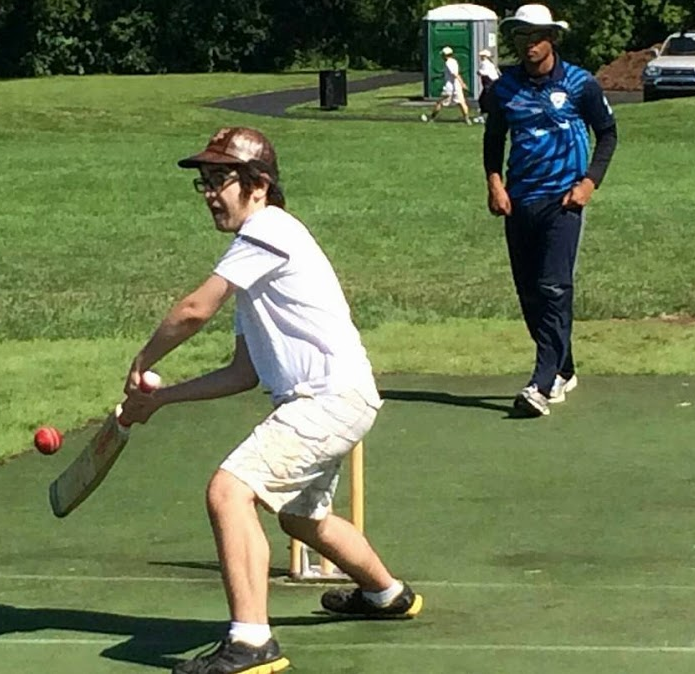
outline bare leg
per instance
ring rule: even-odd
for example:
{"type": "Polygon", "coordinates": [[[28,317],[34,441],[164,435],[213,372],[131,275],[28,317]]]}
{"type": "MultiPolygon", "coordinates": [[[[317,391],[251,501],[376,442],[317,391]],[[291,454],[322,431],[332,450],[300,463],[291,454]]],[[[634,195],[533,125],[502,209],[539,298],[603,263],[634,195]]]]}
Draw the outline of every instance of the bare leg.
{"type": "Polygon", "coordinates": [[[467,124],[470,124],[469,111],[468,107],[465,101],[465,99],[463,99],[459,104],[460,109],[463,117],[467,124]]]}
{"type": "Polygon", "coordinates": [[[379,592],[391,587],[395,580],[364,536],[356,529],[352,523],[334,514],[329,514],[325,519],[320,521],[288,514],[281,514],[279,516],[280,527],[289,535],[303,542],[335,564],[348,575],[364,590],[370,592],[379,592]]]}
{"type": "Polygon", "coordinates": [[[209,482],[207,493],[208,513],[214,534],[231,618],[235,621],[247,623],[268,624],[267,608],[269,563],[269,545],[258,517],[255,494],[250,488],[227,471],[217,470],[209,482]]]}
{"type": "Polygon", "coordinates": [[[442,108],[443,104],[441,99],[435,103],[435,104],[430,115],[430,119],[432,119],[432,120],[438,115],[442,108]]]}

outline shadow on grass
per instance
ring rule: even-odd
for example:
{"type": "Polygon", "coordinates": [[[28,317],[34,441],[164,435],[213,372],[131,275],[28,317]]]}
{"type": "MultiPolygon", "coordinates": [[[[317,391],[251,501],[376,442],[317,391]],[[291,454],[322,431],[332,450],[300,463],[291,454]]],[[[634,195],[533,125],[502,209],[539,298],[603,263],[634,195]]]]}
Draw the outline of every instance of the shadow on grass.
{"type": "Polygon", "coordinates": [[[394,390],[386,389],[379,392],[383,400],[395,400],[415,402],[427,402],[464,407],[471,407],[507,413],[505,419],[520,421],[538,418],[514,408],[513,404],[502,405],[493,401],[510,401],[510,396],[485,395],[477,396],[464,396],[434,391],[412,390],[394,390]]]}
{"type": "MultiPolygon", "coordinates": [[[[79,633],[101,634],[110,636],[117,635],[128,637],[125,641],[106,648],[100,653],[104,658],[170,669],[183,659],[175,656],[196,649],[200,650],[226,637],[227,625],[226,621],[211,621],[134,616],[92,611],[55,608],[22,608],[0,603],[0,635],[33,632],[44,630],[73,630],[79,633]]],[[[292,626],[303,627],[343,621],[345,619],[315,612],[310,616],[292,616],[269,619],[271,626],[292,626]]]]}
{"type": "Polygon", "coordinates": [[[380,391],[381,397],[386,400],[394,400],[414,402],[426,402],[463,407],[471,407],[503,412],[507,413],[509,418],[520,418],[512,404],[501,404],[494,401],[510,401],[510,396],[483,395],[479,396],[464,396],[451,394],[443,392],[418,390],[395,390],[388,389],[380,391]]]}
{"type": "MultiPolygon", "coordinates": [[[[147,563],[153,566],[159,566],[209,571],[215,572],[218,577],[220,573],[220,567],[217,561],[204,562],[188,561],[151,561],[147,563]]],[[[270,578],[278,578],[287,577],[289,572],[288,568],[276,567],[271,567],[269,573],[270,578]]]]}

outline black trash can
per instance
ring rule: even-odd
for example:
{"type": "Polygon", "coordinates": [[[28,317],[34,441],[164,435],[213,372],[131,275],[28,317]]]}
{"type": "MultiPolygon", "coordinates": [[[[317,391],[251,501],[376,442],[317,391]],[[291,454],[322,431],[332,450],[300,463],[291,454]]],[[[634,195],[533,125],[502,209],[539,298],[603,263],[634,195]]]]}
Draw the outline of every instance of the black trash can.
{"type": "Polygon", "coordinates": [[[333,110],[341,106],[347,106],[347,79],[346,70],[340,69],[338,70],[321,70],[319,74],[319,78],[320,108],[327,110],[333,110]]]}

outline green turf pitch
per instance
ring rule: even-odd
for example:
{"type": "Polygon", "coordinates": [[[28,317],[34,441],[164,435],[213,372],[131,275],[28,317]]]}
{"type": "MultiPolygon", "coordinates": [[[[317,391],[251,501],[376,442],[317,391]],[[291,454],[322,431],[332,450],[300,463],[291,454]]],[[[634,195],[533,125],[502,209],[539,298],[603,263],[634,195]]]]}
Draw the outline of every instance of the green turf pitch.
{"type": "MultiPolygon", "coordinates": [[[[273,546],[271,612],[274,630],[297,671],[327,674],[401,672],[534,673],[691,673],[695,667],[695,468],[693,461],[695,379],[682,377],[582,378],[578,389],[546,419],[511,419],[511,394],[524,383],[517,378],[385,377],[379,381],[386,402],[376,426],[366,440],[367,531],[393,571],[411,582],[426,598],[422,616],[407,623],[365,623],[334,620],[317,612],[320,587],[287,585],[283,577],[288,561],[287,541],[264,515],[273,546]]],[[[0,660],[4,671],[57,674],[158,671],[217,638],[225,629],[226,611],[204,508],[204,487],[220,459],[268,410],[268,398],[257,391],[234,399],[168,408],[145,427],[135,428],[129,446],[100,489],[64,521],[51,516],[45,490],[93,429],[68,435],[64,449],[53,458],[27,453],[0,466],[0,520],[0,660]]]]}

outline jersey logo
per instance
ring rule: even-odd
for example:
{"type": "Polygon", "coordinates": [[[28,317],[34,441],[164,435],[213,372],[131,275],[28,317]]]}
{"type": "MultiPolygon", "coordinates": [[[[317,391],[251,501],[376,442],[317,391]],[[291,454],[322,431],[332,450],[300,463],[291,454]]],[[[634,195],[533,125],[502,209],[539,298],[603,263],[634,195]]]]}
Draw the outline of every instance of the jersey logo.
{"type": "Polygon", "coordinates": [[[613,111],[606,97],[604,95],[603,98],[603,102],[605,107],[607,111],[611,117],[613,115],[613,111]]]}
{"type": "Polygon", "coordinates": [[[554,107],[559,110],[563,107],[567,99],[567,93],[563,91],[555,91],[550,94],[550,100],[554,107]]]}

